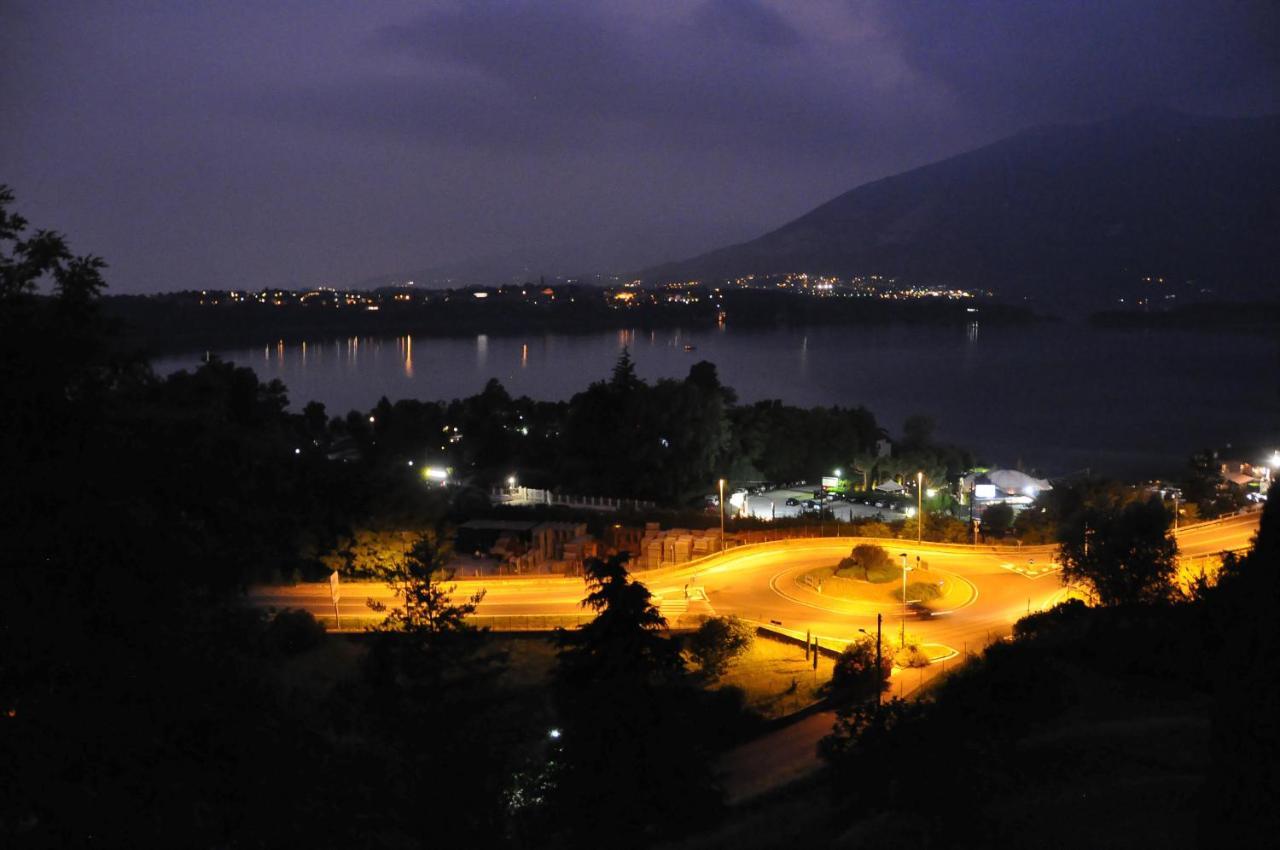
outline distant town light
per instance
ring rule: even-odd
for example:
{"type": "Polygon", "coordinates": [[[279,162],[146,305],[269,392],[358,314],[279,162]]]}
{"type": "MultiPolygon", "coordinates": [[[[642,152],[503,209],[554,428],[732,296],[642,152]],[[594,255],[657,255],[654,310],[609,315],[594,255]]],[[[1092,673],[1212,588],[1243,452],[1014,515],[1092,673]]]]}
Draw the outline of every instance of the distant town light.
{"type": "Polygon", "coordinates": [[[514,488],[516,485],[516,478],[513,474],[507,478],[507,482],[508,486],[514,488]]]}
{"type": "Polygon", "coordinates": [[[560,729],[556,728],[551,728],[548,733],[549,738],[554,739],[559,739],[562,734],[560,729]]]}

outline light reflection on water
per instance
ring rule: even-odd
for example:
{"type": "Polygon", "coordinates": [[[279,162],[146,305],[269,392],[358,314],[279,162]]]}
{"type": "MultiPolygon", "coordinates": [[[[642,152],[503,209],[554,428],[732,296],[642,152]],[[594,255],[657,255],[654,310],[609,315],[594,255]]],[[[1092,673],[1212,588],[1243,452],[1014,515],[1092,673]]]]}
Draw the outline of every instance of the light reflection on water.
{"type": "MultiPolygon", "coordinates": [[[[729,327],[517,336],[342,338],[219,352],[219,357],[253,367],[263,379],[279,378],[288,386],[294,410],[313,399],[323,401],[333,414],[372,407],[379,398],[453,399],[479,392],[490,377],[499,379],[512,395],[564,400],[594,381],[607,379],[620,349],[628,347],[642,378],[683,377],[699,359],[716,363],[722,381],[736,390],[742,403],[775,397],[797,405],[866,405],[892,434],[911,413],[924,412],[937,419],[939,438],[980,449],[985,461],[1013,464],[1018,458],[1054,473],[1146,462],[1180,466],[1188,453],[1204,446],[1280,441],[1280,343],[1263,336],[1108,331],[1070,323],[1004,327],[968,325],[949,327],[817,327],[756,331],[736,329],[729,327]]],[[[156,361],[160,373],[198,365],[200,354],[156,361]]]]}

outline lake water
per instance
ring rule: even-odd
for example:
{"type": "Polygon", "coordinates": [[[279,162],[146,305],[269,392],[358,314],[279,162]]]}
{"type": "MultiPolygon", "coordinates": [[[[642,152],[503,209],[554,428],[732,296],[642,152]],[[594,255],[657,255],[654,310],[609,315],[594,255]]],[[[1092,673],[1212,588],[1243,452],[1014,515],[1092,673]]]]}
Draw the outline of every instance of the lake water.
{"type": "MultiPolygon", "coordinates": [[[[774,398],[798,405],[865,405],[893,435],[907,416],[920,411],[936,418],[940,438],[973,448],[985,462],[998,465],[1024,464],[1046,474],[1064,474],[1085,468],[1125,475],[1177,473],[1193,450],[1209,446],[1280,443],[1280,341],[1265,335],[1107,330],[1066,322],[1002,327],[822,327],[760,330],[716,329],[602,332],[578,335],[349,338],[217,352],[221,357],[287,383],[293,408],[319,399],[333,415],[371,407],[381,398],[450,399],[477,393],[489,378],[498,378],[512,394],[550,400],[567,399],[592,381],[607,378],[621,348],[628,345],[642,378],[683,377],[696,360],[710,359],[743,402],[774,398]]],[[[157,360],[160,373],[198,365],[199,355],[157,360]]]]}

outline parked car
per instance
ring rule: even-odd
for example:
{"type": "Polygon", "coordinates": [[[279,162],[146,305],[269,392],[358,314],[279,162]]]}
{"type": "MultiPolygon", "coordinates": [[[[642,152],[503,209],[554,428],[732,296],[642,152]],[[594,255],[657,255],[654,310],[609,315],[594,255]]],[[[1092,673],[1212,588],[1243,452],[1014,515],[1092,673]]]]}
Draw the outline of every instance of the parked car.
{"type": "Polygon", "coordinates": [[[796,498],[790,497],[785,500],[786,506],[798,506],[800,503],[796,498]]]}

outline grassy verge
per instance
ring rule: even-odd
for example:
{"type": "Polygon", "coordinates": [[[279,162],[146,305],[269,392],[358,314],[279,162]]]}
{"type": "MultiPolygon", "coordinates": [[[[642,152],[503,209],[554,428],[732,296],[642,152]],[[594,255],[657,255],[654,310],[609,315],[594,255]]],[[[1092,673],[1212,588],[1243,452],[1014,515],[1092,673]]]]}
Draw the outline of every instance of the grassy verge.
{"type": "Polygon", "coordinates": [[[795,712],[820,699],[819,688],[831,680],[833,660],[820,654],[816,677],[811,660],[806,661],[802,647],[762,637],[756,638],[748,652],[733,661],[726,673],[717,684],[741,688],[745,692],[747,706],[764,717],[771,719],[795,712]]]}

